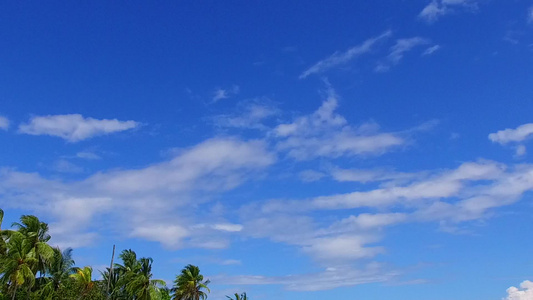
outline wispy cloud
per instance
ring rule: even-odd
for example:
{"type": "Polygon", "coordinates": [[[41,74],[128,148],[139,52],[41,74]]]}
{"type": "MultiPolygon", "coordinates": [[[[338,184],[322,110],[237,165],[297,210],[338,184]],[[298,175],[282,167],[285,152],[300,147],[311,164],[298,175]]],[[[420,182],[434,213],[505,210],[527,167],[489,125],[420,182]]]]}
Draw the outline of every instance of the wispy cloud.
{"type": "Polygon", "coordinates": [[[359,169],[349,169],[333,168],[330,172],[332,177],[336,180],[342,182],[357,182],[364,183],[385,181],[396,180],[410,180],[418,177],[421,174],[396,172],[394,171],[383,169],[375,169],[371,170],[359,169]]]}
{"type": "Polygon", "coordinates": [[[450,13],[454,12],[458,9],[468,9],[473,10],[477,9],[477,0],[433,0],[419,13],[418,17],[430,23],[437,21],[441,17],[450,13]]]}
{"type": "Polygon", "coordinates": [[[516,148],[515,154],[517,157],[521,157],[526,155],[527,153],[527,148],[523,145],[518,145],[516,148]]]}
{"type": "Polygon", "coordinates": [[[365,41],[361,44],[353,47],[343,52],[336,52],[327,58],[318,62],[303,72],[299,77],[301,80],[309,76],[309,75],[321,73],[337,66],[345,64],[362,55],[368,53],[372,51],[374,46],[379,42],[388,38],[392,35],[392,31],[389,30],[376,37],[371,38],[365,41]]]}
{"type": "Polygon", "coordinates": [[[230,88],[225,89],[219,88],[218,88],[214,91],[213,95],[212,100],[213,103],[217,102],[220,100],[229,98],[232,96],[236,95],[240,92],[240,88],[238,85],[234,85],[230,88]]]}
{"type": "Polygon", "coordinates": [[[507,289],[507,292],[508,296],[504,299],[502,300],[528,300],[533,299],[533,282],[526,280],[520,284],[520,288],[517,288],[513,286],[507,289]]]}
{"type": "Polygon", "coordinates": [[[57,172],[64,173],[79,173],[83,172],[83,168],[65,159],[59,159],[52,165],[51,169],[57,172]]]}
{"type": "Polygon", "coordinates": [[[9,119],[5,118],[7,117],[0,116],[0,129],[3,130],[8,130],[10,124],[9,119]]]}
{"type": "Polygon", "coordinates": [[[258,141],[244,141],[230,137],[209,139],[189,149],[183,149],[171,159],[139,169],[119,170],[98,173],[80,181],[49,180],[37,174],[20,172],[9,169],[0,169],[0,194],[3,200],[3,208],[21,208],[48,216],[54,238],[53,243],[60,243],[66,246],[85,246],[97,240],[99,231],[92,224],[106,224],[122,237],[132,237],[159,242],[167,248],[191,247],[212,248],[227,247],[229,243],[226,235],[238,232],[242,229],[241,225],[226,221],[223,216],[217,217],[210,216],[211,226],[194,226],[199,218],[193,218],[196,205],[209,200],[210,195],[233,189],[250,178],[257,172],[274,163],[276,156],[268,151],[264,142],[258,141]],[[83,235],[87,239],[76,239],[83,235]]]}
{"type": "Polygon", "coordinates": [[[260,99],[256,99],[249,101],[240,102],[237,106],[237,112],[232,114],[217,115],[211,119],[217,127],[226,128],[255,129],[264,130],[268,129],[262,122],[280,114],[280,110],[273,105],[268,99],[260,99]]]}
{"type": "Polygon", "coordinates": [[[37,116],[31,118],[28,123],[19,125],[18,132],[31,135],[47,135],[59,137],[71,142],[77,142],[94,137],[124,131],[138,127],[140,123],[133,121],[120,121],[116,119],[102,119],[86,118],[79,114],[70,114],[66,115],[59,115],[37,116]]]}
{"type": "MultiPolygon", "coordinates": [[[[430,42],[429,40],[421,37],[411,37],[413,38],[398,39],[394,45],[390,49],[390,51],[385,61],[380,62],[374,71],[380,72],[389,71],[390,67],[398,64],[403,58],[406,53],[410,51],[414,48],[420,46],[429,44],[430,42]]],[[[436,51],[437,49],[433,50],[436,51]]]]}
{"type": "Polygon", "coordinates": [[[330,267],[321,272],[308,274],[300,274],[284,276],[271,276],[249,275],[232,276],[224,275],[213,276],[210,278],[214,284],[249,285],[282,285],[286,290],[299,291],[313,291],[328,290],[340,287],[352,286],[369,283],[383,282],[388,281],[400,275],[399,271],[387,271],[379,264],[369,264],[363,268],[359,269],[348,267],[330,267]]]}
{"type": "Polygon", "coordinates": [[[265,238],[295,246],[324,266],[332,266],[345,265],[355,261],[367,260],[381,254],[386,250],[377,243],[383,238],[381,228],[408,222],[434,222],[440,225],[443,230],[451,231],[461,224],[487,218],[490,212],[499,207],[510,205],[519,200],[524,193],[533,190],[533,167],[529,165],[520,165],[512,168],[500,163],[488,161],[462,163],[456,169],[427,172],[422,176],[417,176],[408,180],[394,181],[387,185],[366,190],[362,188],[350,193],[330,195],[298,200],[285,199],[271,200],[260,203],[250,204],[242,209],[243,233],[252,237],[265,238]],[[344,213],[349,212],[350,216],[339,219],[320,219],[309,211],[334,210],[344,213]],[[368,213],[375,209],[380,213],[368,213]]]}
{"type": "Polygon", "coordinates": [[[89,151],[82,151],[77,153],[76,152],[76,157],[78,158],[90,160],[98,160],[103,158],[99,155],[93,152],[89,151]]]}
{"type": "Polygon", "coordinates": [[[423,55],[430,55],[441,49],[441,46],[439,45],[434,45],[430,47],[425,50],[422,54],[423,55]]]}
{"type": "Polygon", "coordinates": [[[315,113],[297,118],[293,122],[278,125],[273,129],[272,134],[277,140],[277,149],[288,153],[289,156],[299,160],[306,160],[318,157],[332,157],[366,155],[378,155],[404,144],[405,140],[398,134],[380,132],[378,124],[371,122],[366,123],[357,127],[350,126],[345,118],[337,113],[338,97],[330,87],[326,99],[315,113]]]}
{"type": "Polygon", "coordinates": [[[528,23],[533,23],[533,6],[531,6],[528,10],[528,14],[527,19],[528,23]]]}

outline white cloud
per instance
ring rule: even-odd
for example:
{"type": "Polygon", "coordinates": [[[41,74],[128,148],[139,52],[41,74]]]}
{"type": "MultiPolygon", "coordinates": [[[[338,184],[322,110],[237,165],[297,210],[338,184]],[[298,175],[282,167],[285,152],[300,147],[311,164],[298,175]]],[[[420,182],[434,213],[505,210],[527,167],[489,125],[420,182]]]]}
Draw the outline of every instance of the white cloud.
{"type": "Polygon", "coordinates": [[[392,31],[387,31],[376,37],[366,40],[361,45],[355,46],[344,52],[336,52],[327,58],[318,62],[306,70],[301,74],[299,78],[303,79],[309,76],[309,75],[321,73],[334,67],[345,64],[362,55],[371,52],[375,44],[383,40],[388,38],[392,35],[392,31]]]}
{"type": "Polygon", "coordinates": [[[115,229],[105,234],[116,234],[123,237],[135,237],[162,243],[167,248],[199,247],[214,248],[227,247],[229,242],[224,235],[242,230],[241,225],[231,223],[218,216],[212,226],[197,228],[193,226],[197,220],[208,217],[212,218],[212,213],[195,210],[200,205],[208,201],[213,194],[218,194],[237,186],[274,162],[277,158],[267,150],[264,141],[243,141],[230,137],[211,139],[177,153],[172,159],[139,169],[101,172],[80,181],[71,180],[67,181],[45,179],[38,174],[18,172],[10,169],[0,169],[0,195],[3,200],[3,208],[18,208],[48,217],[54,237],[54,243],[70,246],[86,245],[97,240],[100,226],[115,229]],[[80,235],[87,235],[87,241],[75,238],[80,235]]]}
{"type": "Polygon", "coordinates": [[[309,202],[312,206],[322,209],[343,209],[363,207],[380,207],[392,205],[400,201],[411,204],[418,200],[446,198],[458,195],[464,186],[464,182],[482,180],[494,179],[501,175],[503,171],[501,165],[490,162],[483,162],[479,163],[465,163],[455,170],[447,171],[427,179],[410,183],[404,186],[393,185],[368,191],[358,191],[350,193],[318,197],[309,202]]]}
{"type": "Polygon", "coordinates": [[[395,45],[391,49],[391,51],[388,57],[390,61],[396,64],[403,58],[404,54],[412,49],[417,46],[428,44],[429,42],[428,40],[420,37],[412,37],[414,38],[398,39],[395,45]]]}
{"type": "Polygon", "coordinates": [[[380,247],[367,247],[368,244],[377,241],[373,237],[361,235],[338,235],[334,236],[317,238],[309,241],[310,245],[304,246],[302,250],[320,261],[337,262],[341,264],[347,261],[373,257],[384,252],[384,248],[380,247]]]}
{"type": "MultiPolygon", "coordinates": [[[[304,253],[311,256],[317,262],[325,266],[334,266],[346,264],[354,261],[371,258],[384,252],[384,248],[379,246],[370,246],[381,239],[379,232],[384,227],[406,221],[408,216],[399,213],[381,214],[371,214],[367,213],[351,216],[329,224],[323,220],[316,220],[312,217],[301,214],[285,201],[281,201],[284,212],[269,211],[265,206],[261,207],[251,205],[242,209],[241,214],[244,224],[243,234],[255,238],[268,238],[273,241],[296,246],[304,253]]],[[[304,202],[297,205],[305,206],[304,202]]]]}
{"type": "Polygon", "coordinates": [[[519,288],[514,287],[514,286],[507,289],[507,292],[508,296],[502,300],[533,300],[533,282],[527,280],[523,282],[522,282],[519,288]]]}
{"type": "Polygon", "coordinates": [[[97,154],[93,152],[87,151],[84,151],[76,153],[76,157],[78,158],[90,160],[98,160],[102,158],[97,154]]]}
{"type": "Polygon", "coordinates": [[[70,114],[68,115],[53,115],[32,117],[28,123],[19,125],[19,132],[32,135],[47,135],[60,137],[70,142],[76,142],[98,136],[132,129],[138,127],[140,124],[134,121],[120,121],[116,119],[101,119],[85,118],[79,114],[70,114]]]}
{"type": "Polygon", "coordinates": [[[405,141],[399,134],[379,132],[379,126],[375,123],[370,122],[357,127],[349,126],[345,118],[335,112],[338,106],[337,95],[330,89],[327,97],[318,110],[311,114],[297,118],[291,123],[280,124],[271,132],[278,140],[277,148],[281,151],[287,151],[288,155],[298,160],[306,160],[318,157],[332,157],[366,155],[377,155],[382,154],[397,146],[403,145],[405,141]]]}
{"type": "Polygon", "coordinates": [[[249,204],[241,209],[241,219],[244,226],[242,234],[256,238],[267,238],[274,242],[288,244],[296,247],[322,265],[328,267],[348,264],[355,261],[368,260],[387,251],[379,243],[383,237],[383,228],[403,223],[436,222],[443,229],[452,229],[459,224],[486,218],[496,208],[512,204],[520,199],[525,192],[533,190],[533,165],[520,165],[508,170],[505,165],[489,161],[465,162],[454,169],[420,173],[406,180],[392,181],[385,186],[343,194],[337,194],[299,200],[285,199],[268,200],[262,203],[249,204]],[[327,218],[320,217],[319,213],[312,213],[321,210],[338,210],[339,214],[330,211],[327,218]],[[347,213],[351,215],[338,219],[347,213]],[[377,210],[379,213],[368,212],[377,210]]]}
{"type": "Polygon", "coordinates": [[[7,117],[0,116],[0,129],[3,130],[8,130],[10,124],[9,119],[5,118],[7,117]]]}
{"type": "Polygon", "coordinates": [[[238,85],[234,85],[230,88],[224,89],[220,88],[216,89],[213,96],[212,101],[214,103],[220,101],[218,100],[226,99],[234,95],[236,95],[240,92],[240,88],[238,85]]]}
{"type": "Polygon", "coordinates": [[[526,155],[527,151],[526,147],[524,145],[520,145],[518,146],[517,146],[515,154],[518,158],[519,157],[526,155]]]}
{"type": "Polygon", "coordinates": [[[393,224],[399,223],[407,220],[408,215],[403,213],[393,213],[375,214],[363,213],[357,216],[351,216],[338,222],[330,227],[330,230],[342,230],[345,228],[353,228],[353,226],[364,229],[377,228],[387,226],[393,224]]]}
{"type": "Polygon", "coordinates": [[[83,172],[83,168],[67,160],[63,159],[59,159],[52,165],[51,169],[58,172],[65,173],[78,173],[83,172]]]}
{"type": "Polygon", "coordinates": [[[531,6],[528,11],[528,15],[527,17],[528,23],[533,23],[533,6],[531,6]]]}
{"type": "Polygon", "coordinates": [[[417,176],[417,174],[396,172],[388,170],[382,169],[369,170],[359,169],[347,169],[333,168],[331,171],[331,176],[336,180],[340,182],[359,182],[364,183],[380,181],[397,180],[408,180],[413,178],[417,176]]]}
{"type": "Polygon", "coordinates": [[[120,194],[127,193],[147,193],[161,191],[185,191],[197,188],[205,190],[225,190],[230,189],[238,185],[244,180],[248,170],[260,169],[270,165],[276,160],[275,156],[268,152],[264,142],[256,140],[246,142],[233,138],[214,138],[203,142],[183,152],[167,162],[156,164],[142,169],[117,171],[96,175],[86,180],[102,190],[120,194]]]}
{"type": "Polygon", "coordinates": [[[420,46],[429,44],[430,42],[429,40],[421,37],[411,37],[413,38],[398,39],[394,45],[390,49],[390,51],[385,61],[380,62],[375,69],[376,72],[382,72],[387,71],[393,66],[399,63],[403,58],[405,54],[410,51],[414,48],[420,46]]]}
{"type": "Polygon", "coordinates": [[[231,259],[226,259],[228,260],[224,260],[219,263],[222,265],[240,265],[243,263],[239,260],[231,259]]]}
{"type": "Polygon", "coordinates": [[[419,17],[424,19],[429,22],[433,22],[435,21],[441,16],[447,13],[448,11],[449,10],[438,1],[437,0],[433,0],[420,12],[419,17]]]}
{"type": "Polygon", "coordinates": [[[515,129],[508,129],[497,131],[496,133],[492,133],[488,136],[491,141],[497,143],[504,145],[505,144],[513,142],[521,142],[527,139],[533,135],[533,123],[524,124],[519,126],[515,129]]]}
{"type": "Polygon", "coordinates": [[[362,268],[358,269],[347,266],[330,267],[326,268],[321,272],[308,274],[299,274],[283,276],[270,276],[248,275],[233,276],[223,275],[211,276],[210,278],[214,284],[247,285],[282,285],[286,290],[299,291],[315,291],[328,290],[341,287],[352,286],[363,284],[389,281],[401,274],[397,271],[387,271],[379,264],[373,264],[369,264],[362,268]]]}
{"type": "Polygon", "coordinates": [[[280,111],[275,107],[266,99],[254,99],[256,100],[242,102],[238,104],[237,108],[238,112],[235,114],[218,115],[213,118],[214,124],[219,127],[226,128],[256,129],[261,130],[267,130],[268,128],[262,122],[280,114],[280,111]]]}
{"type": "Polygon", "coordinates": [[[221,231],[232,232],[240,232],[243,228],[243,226],[239,224],[235,224],[225,223],[223,224],[214,224],[212,227],[213,229],[221,231]]]}
{"type": "Polygon", "coordinates": [[[423,55],[430,55],[441,49],[441,46],[439,45],[434,45],[430,47],[425,50],[422,54],[423,55]]]}
{"type": "Polygon", "coordinates": [[[419,13],[418,17],[430,23],[437,21],[441,17],[450,13],[452,13],[459,9],[468,9],[473,10],[477,9],[477,0],[433,0],[419,13]]]}
{"type": "Polygon", "coordinates": [[[182,240],[188,236],[189,236],[189,231],[182,226],[178,225],[167,225],[159,224],[157,225],[145,225],[137,226],[131,231],[131,236],[136,237],[143,238],[150,241],[155,241],[160,243],[164,246],[171,249],[175,249],[183,246],[182,240]]]}

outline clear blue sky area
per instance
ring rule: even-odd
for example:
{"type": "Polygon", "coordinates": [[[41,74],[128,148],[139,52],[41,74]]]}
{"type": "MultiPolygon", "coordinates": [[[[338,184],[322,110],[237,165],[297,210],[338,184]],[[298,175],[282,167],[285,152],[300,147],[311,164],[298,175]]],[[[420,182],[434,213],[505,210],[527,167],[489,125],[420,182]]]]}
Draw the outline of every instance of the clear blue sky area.
{"type": "Polygon", "coordinates": [[[35,214],[50,225],[53,245],[73,248],[77,265],[102,269],[109,264],[112,245],[154,258],[154,275],[170,283],[185,264],[196,264],[211,281],[211,300],[245,290],[251,299],[266,299],[533,300],[533,238],[533,166],[531,162],[533,121],[533,1],[460,0],[416,0],[334,1],[17,1],[0,3],[0,207],[6,212],[5,225],[25,214],[35,214]]]}

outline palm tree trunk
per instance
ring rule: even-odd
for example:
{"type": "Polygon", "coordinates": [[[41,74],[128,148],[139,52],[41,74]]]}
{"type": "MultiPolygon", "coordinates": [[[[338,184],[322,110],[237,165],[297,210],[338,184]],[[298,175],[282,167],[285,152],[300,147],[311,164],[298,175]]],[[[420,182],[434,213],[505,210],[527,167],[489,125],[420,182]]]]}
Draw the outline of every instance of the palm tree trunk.
{"type": "Polygon", "coordinates": [[[13,292],[12,300],[15,300],[17,288],[16,284],[13,292]]]}

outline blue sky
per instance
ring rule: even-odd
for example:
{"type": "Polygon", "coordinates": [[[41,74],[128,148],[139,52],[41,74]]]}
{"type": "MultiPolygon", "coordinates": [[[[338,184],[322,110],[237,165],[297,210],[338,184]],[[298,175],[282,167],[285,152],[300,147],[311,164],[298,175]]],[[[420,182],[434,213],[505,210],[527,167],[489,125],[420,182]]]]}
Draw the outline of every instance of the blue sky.
{"type": "Polygon", "coordinates": [[[112,245],[155,258],[155,276],[170,282],[185,264],[196,263],[212,282],[211,300],[245,290],[252,299],[339,299],[533,299],[533,263],[531,256],[533,170],[530,151],[533,134],[533,2],[484,0],[384,0],[309,2],[266,1],[58,2],[13,2],[0,5],[0,205],[6,212],[7,225],[23,214],[35,214],[51,225],[52,244],[75,248],[76,263],[102,269],[109,263],[112,245]]]}

